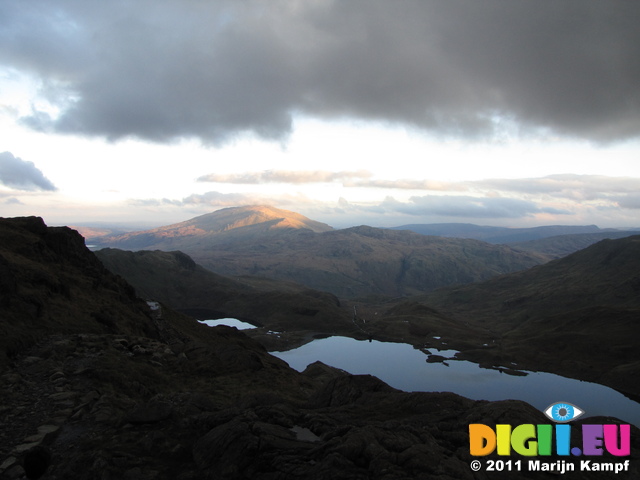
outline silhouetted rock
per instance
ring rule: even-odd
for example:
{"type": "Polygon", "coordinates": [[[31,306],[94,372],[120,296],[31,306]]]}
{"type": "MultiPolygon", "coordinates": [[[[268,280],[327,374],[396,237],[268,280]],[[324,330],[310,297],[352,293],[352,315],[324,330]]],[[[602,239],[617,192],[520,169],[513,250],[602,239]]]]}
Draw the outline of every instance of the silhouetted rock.
{"type": "Polygon", "coordinates": [[[47,448],[40,446],[36,446],[26,452],[23,462],[23,468],[28,479],[33,480],[41,478],[48,468],[51,462],[51,454],[47,448]]]}
{"type": "Polygon", "coordinates": [[[372,375],[343,375],[329,381],[318,394],[311,399],[310,404],[315,407],[344,406],[342,405],[357,403],[363,399],[368,399],[372,394],[379,393],[383,393],[398,392],[398,391],[372,375]]]}
{"type": "Polygon", "coordinates": [[[443,363],[447,358],[441,355],[437,355],[433,354],[428,356],[426,360],[427,363],[443,363]]]}

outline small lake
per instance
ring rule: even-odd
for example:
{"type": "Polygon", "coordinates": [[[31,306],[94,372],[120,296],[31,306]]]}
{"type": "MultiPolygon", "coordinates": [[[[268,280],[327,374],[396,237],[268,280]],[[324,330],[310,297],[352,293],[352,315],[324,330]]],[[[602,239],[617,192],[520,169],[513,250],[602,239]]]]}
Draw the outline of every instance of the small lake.
{"type": "Polygon", "coordinates": [[[243,322],[237,319],[233,318],[224,318],[220,319],[212,320],[207,320],[199,321],[199,323],[202,323],[212,327],[222,325],[233,327],[235,327],[239,330],[251,329],[256,328],[256,326],[246,322],[243,322]]]}
{"type": "MultiPolygon", "coordinates": [[[[548,373],[530,372],[525,376],[513,376],[494,370],[481,368],[476,364],[468,361],[446,360],[448,366],[441,363],[426,363],[427,356],[421,351],[407,344],[372,341],[360,341],[345,337],[331,337],[311,342],[293,350],[282,352],[269,352],[285,361],[294,369],[302,371],[310,364],[318,360],[328,365],[345,370],[352,374],[372,374],[399,390],[433,392],[443,391],[452,392],[476,400],[495,400],[516,399],[525,401],[542,411],[552,404],[560,401],[574,404],[585,411],[585,417],[600,415],[614,416],[640,427],[640,405],[613,389],[598,384],[576,380],[548,373]]],[[[430,349],[430,353],[452,358],[456,351],[430,349]]]]}

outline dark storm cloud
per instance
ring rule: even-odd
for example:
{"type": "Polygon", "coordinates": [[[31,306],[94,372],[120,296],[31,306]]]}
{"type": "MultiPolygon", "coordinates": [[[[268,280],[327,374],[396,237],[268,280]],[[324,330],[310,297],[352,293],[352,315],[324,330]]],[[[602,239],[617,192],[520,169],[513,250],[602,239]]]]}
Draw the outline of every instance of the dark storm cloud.
{"type": "Polygon", "coordinates": [[[604,143],[640,136],[640,28],[640,2],[621,0],[405,0],[399,3],[385,0],[217,1],[45,1],[12,2],[0,0],[0,64],[31,74],[42,81],[42,95],[63,109],[59,117],[36,111],[22,120],[34,128],[119,138],[133,136],[160,141],[195,136],[207,142],[218,142],[249,131],[265,138],[284,139],[292,128],[292,116],[297,113],[323,118],[350,118],[403,123],[437,133],[458,136],[491,135],[505,122],[523,132],[542,130],[604,143]]]}
{"type": "Polygon", "coordinates": [[[32,191],[36,190],[53,191],[57,190],[53,183],[44,176],[44,175],[32,162],[26,161],[16,157],[10,152],[0,153],[0,184],[19,190],[32,191]]]}

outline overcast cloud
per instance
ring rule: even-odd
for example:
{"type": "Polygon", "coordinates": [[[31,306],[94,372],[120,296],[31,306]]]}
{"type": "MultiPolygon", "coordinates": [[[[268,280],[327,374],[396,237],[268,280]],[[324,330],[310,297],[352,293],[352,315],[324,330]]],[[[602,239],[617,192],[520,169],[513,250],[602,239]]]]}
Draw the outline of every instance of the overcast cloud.
{"type": "Polygon", "coordinates": [[[349,181],[355,179],[371,178],[371,172],[365,171],[342,171],[338,172],[324,171],[301,171],[267,170],[259,172],[250,172],[234,174],[209,174],[201,177],[196,181],[203,182],[241,184],[285,183],[290,184],[321,183],[325,183],[337,181],[349,181]]]}
{"type": "Polygon", "coordinates": [[[487,189],[496,189],[501,191],[531,194],[543,194],[552,195],[557,198],[568,198],[576,200],[592,200],[613,197],[620,198],[640,192],[640,179],[628,177],[611,177],[599,175],[587,175],[564,174],[560,175],[553,175],[541,178],[517,179],[493,179],[476,182],[468,182],[477,187],[487,189]]]}
{"type": "Polygon", "coordinates": [[[16,157],[10,152],[2,152],[0,155],[0,184],[14,189],[28,191],[40,190],[45,191],[53,191],[57,190],[53,183],[45,177],[43,173],[31,162],[25,161],[16,157]]]}
{"type": "Polygon", "coordinates": [[[8,205],[25,205],[20,200],[14,197],[11,197],[4,201],[5,204],[8,205]]]}
{"type": "Polygon", "coordinates": [[[211,191],[203,194],[193,194],[180,200],[174,200],[165,198],[159,199],[140,199],[130,200],[129,205],[137,207],[158,207],[162,206],[191,207],[203,207],[207,212],[213,207],[219,208],[237,206],[260,205],[277,205],[287,207],[296,207],[314,205],[319,203],[301,194],[290,194],[272,195],[244,193],[223,193],[215,191],[211,191]]]}
{"type": "Polygon", "coordinates": [[[429,196],[412,197],[409,202],[398,202],[389,197],[382,205],[387,208],[402,213],[419,216],[432,215],[444,217],[457,217],[486,219],[519,218],[530,216],[540,213],[547,213],[557,215],[568,215],[572,212],[551,208],[541,208],[533,202],[512,198],[483,198],[464,196],[445,196],[427,195],[429,196]]]}
{"type": "Polygon", "coordinates": [[[511,132],[526,134],[543,131],[600,143],[640,137],[640,2],[625,0],[402,0],[333,0],[159,1],[0,0],[0,66],[31,75],[41,86],[42,102],[21,120],[35,129],[117,139],[132,136],[164,143],[186,136],[217,144],[245,132],[280,141],[288,138],[296,114],[320,118],[352,118],[405,124],[430,132],[460,137],[492,137],[506,124],[511,132]]]}
{"type": "MultiPolygon", "coordinates": [[[[525,220],[541,216],[554,219],[553,223],[587,219],[587,213],[598,216],[614,215],[613,211],[640,209],[640,179],[627,177],[610,177],[598,175],[563,174],[536,178],[510,179],[491,179],[480,181],[454,182],[439,182],[426,179],[367,180],[370,171],[350,172],[261,171],[233,174],[207,175],[200,181],[244,184],[279,183],[291,185],[318,182],[345,181],[344,186],[363,187],[375,187],[389,191],[415,190],[425,192],[400,200],[391,195],[379,202],[351,203],[342,197],[338,203],[318,201],[301,193],[266,194],[258,192],[250,193],[223,193],[215,191],[190,195],[179,200],[151,199],[130,201],[130,205],[140,207],[154,207],[167,206],[200,208],[204,212],[211,208],[246,205],[268,204],[303,211],[310,215],[328,215],[322,219],[331,223],[330,215],[343,215],[361,223],[365,218],[374,223],[397,216],[412,217],[421,222],[458,221],[475,221],[492,222],[525,220]],[[426,194],[432,191],[438,194],[426,194]]],[[[626,218],[622,212],[617,212],[620,219],[626,218]]]]}

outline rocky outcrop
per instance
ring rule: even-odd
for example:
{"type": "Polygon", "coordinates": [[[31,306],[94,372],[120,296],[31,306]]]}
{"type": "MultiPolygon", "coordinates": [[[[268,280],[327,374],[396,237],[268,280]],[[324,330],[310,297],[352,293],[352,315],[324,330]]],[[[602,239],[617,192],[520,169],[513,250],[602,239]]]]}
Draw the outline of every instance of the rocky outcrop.
{"type": "Polygon", "coordinates": [[[110,273],[85,246],[83,238],[76,232],[65,227],[48,228],[40,217],[29,217],[12,219],[0,219],[0,271],[1,275],[0,306],[4,320],[0,324],[0,368],[6,365],[14,354],[30,346],[47,334],[67,332],[106,333],[121,332],[154,336],[154,328],[146,303],[137,297],[133,288],[123,280],[110,273]]]}
{"type": "MultiPolygon", "coordinates": [[[[352,376],[317,363],[307,374],[297,374],[253,345],[254,354],[265,363],[260,371],[245,369],[221,360],[202,374],[203,361],[214,353],[182,344],[129,336],[76,334],[49,336],[16,358],[15,365],[0,377],[1,388],[0,476],[14,480],[47,464],[43,479],[182,479],[342,479],[363,478],[399,479],[416,478],[447,480],[491,478],[470,472],[467,434],[469,423],[547,423],[542,413],[519,401],[488,402],[471,400],[449,393],[404,393],[396,390],[369,376],[352,376]]],[[[224,331],[216,340],[218,328],[213,328],[212,342],[243,344],[248,340],[239,332],[224,331]]],[[[640,454],[637,428],[633,432],[633,459],[640,454]]],[[[546,478],[543,474],[511,474],[510,478],[546,478]]],[[[578,474],[571,478],[610,478],[598,474],[578,474]]]]}

